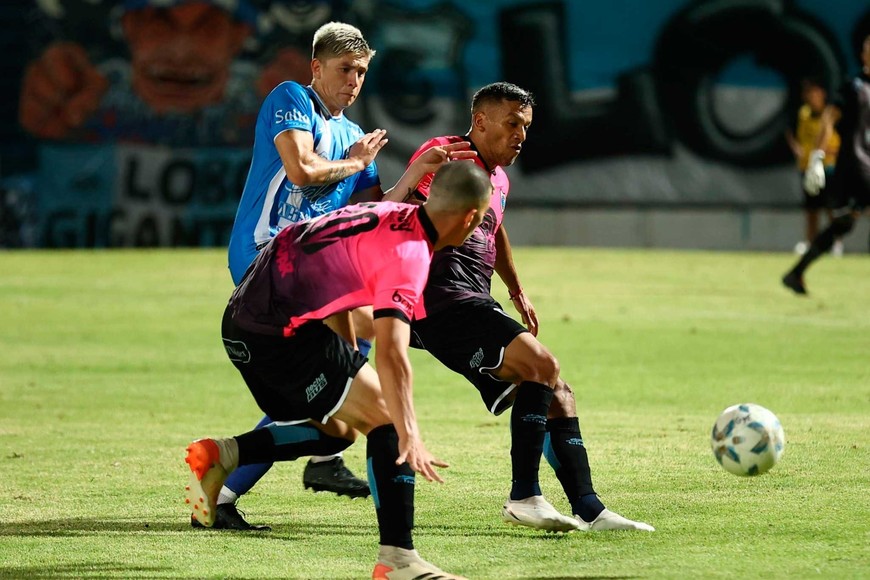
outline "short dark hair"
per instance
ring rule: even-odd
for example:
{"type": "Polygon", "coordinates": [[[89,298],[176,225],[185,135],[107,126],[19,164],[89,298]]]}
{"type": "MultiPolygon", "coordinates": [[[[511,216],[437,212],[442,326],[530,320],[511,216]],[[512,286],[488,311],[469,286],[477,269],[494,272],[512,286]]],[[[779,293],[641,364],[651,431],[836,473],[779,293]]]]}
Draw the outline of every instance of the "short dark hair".
{"type": "Polygon", "coordinates": [[[522,107],[535,107],[535,101],[532,93],[514,84],[506,82],[496,82],[487,85],[479,89],[473,96],[471,108],[472,114],[478,110],[481,105],[488,103],[498,103],[504,100],[516,102],[519,102],[522,107]]]}
{"type": "Polygon", "coordinates": [[[487,205],[492,193],[492,186],[490,175],[473,162],[462,160],[445,163],[436,171],[431,183],[429,198],[426,205],[434,211],[447,212],[463,211],[483,205],[487,205]]]}

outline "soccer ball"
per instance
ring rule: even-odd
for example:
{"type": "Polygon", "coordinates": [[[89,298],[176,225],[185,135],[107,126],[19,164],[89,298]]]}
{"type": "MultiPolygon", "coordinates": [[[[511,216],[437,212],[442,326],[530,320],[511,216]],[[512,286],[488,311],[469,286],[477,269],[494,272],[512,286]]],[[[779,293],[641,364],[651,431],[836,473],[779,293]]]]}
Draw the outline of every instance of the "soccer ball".
{"type": "Polygon", "coordinates": [[[747,403],[732,406],[724,410],[717,419],[712,429],[711,444],[715,458],[725,470],[735,475],[746,476],[760,475],[768,471],[782,456],[785,442],[783,429],[779,420],[771,411],[757,404],[747,403]]]}

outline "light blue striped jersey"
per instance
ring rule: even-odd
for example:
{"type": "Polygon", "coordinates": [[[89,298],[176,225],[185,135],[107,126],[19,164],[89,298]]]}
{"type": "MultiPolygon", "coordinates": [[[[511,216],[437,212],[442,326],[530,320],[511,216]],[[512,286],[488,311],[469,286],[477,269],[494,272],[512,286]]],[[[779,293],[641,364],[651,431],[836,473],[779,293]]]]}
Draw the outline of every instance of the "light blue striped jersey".
{"type": "Polygon", "coordinates": [[[274,142],[279,133],[289,130],[309,131],[313,136],[315,153],[328,160],[346,159],[350,147],[365,134],[358,126],[343,115],[332,116],[311,86],[305,87],[293,81],[287,81],[278,85],[265,99],[257,118],[251,165],[236,215],[229,244],[229,267],[234,283],[238,284],[261,247],[289,224],[311,218],[345,206],[352,194],[380,184],[376,163],[372,162],[363,171],[331,184],[300,187],[289,181],[274,142]]]}

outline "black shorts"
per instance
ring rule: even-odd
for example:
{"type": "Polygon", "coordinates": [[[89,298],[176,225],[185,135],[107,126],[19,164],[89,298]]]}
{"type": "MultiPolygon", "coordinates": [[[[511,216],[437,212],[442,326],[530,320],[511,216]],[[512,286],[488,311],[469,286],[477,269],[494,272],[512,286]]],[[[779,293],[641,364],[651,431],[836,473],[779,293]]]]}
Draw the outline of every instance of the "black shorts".
{"type": "Polygon", "coordinates": [[[290,422],[303,422],[311,419],[323,423],[340,408],[346,397],[353,379],[367,360],[346,341],[319,321],[309,322],[298,328],[292,337],[287,338],[247,332],[234,324],[228,307],[222,321],[223,344],[230,359],[241,374],[261,410],[275,421],[290,422]]]}
{"type": "Polygon", "coordinates": [[[843,163],[837,167],[831,180],[828,185],[829,206],[835,209],[848,208],[860,211],[870,207],[870,179],[862,175],[854,163],[843,163]]]}
{"type": "Polygon", "coordinates": [[[414,321],[411,326],[412,334],[411,346],[425,349],[448,368],[462,375],[477,388],[489,412],[498,415],[511,406],[512,400],[511,394],[517,385],[496,378],[489,372],[500,367],[503,361],[505,349],[517,336],[528,330],[507,314],[495,300],[483,302],[459,304],[419,321],[414,321]]]}
{"type": "MultiPolygon", "coordinates": [[[[831,207],[831,201],[828,194],[829,189],[828,186],[821,188],[817,195],[810,195],[803,186],[804,173],[801,174],[802,206],[804,210],[813,210],[826,209],[831,207]]],[[[825,168],[826,184],[830,184],[833,178],[834,168],[825,168]]]]}

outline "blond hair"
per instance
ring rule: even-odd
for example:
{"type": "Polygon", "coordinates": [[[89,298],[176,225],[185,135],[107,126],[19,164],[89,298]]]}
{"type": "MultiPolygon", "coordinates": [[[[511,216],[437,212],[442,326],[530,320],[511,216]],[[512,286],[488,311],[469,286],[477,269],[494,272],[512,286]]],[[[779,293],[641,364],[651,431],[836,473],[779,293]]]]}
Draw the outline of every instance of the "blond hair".
{"type": "Polygon", "coordinates": [[[349,53],[371,59],[377,52],[370,47],[359,29],[349,24],[338,22],[330,22],[321,26],[314,34],[312,45],[312,59],[324,60],[340,56],[349,53]]]}

